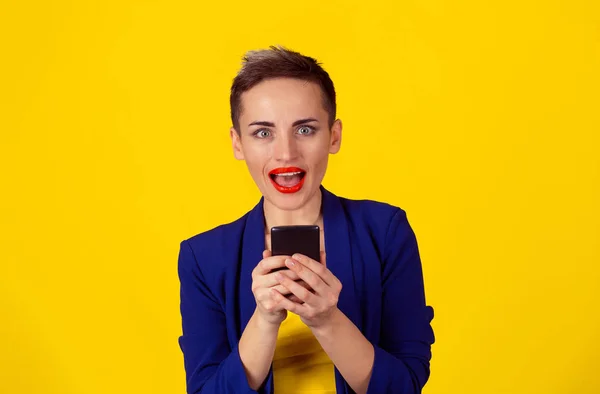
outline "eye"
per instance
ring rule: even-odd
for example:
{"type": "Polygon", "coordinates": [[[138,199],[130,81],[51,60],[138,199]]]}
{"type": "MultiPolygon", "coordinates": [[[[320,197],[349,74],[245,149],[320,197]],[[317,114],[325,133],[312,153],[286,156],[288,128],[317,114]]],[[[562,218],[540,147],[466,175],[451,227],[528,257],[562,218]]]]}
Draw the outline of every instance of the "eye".
{"type": "Polygon", "coordinates": [[[305,135],[309,135],[313,133],[314,132],[314,128],[310,126],[301,126],[298,130],[298,134],[305,135]]]}
{"type": "Polygon", "coordinates": [[[259,129],[253,133],[257,138],[261,138],[261,139],[269,137],[271,134],[269,130],[265,129],[259,129]]]}

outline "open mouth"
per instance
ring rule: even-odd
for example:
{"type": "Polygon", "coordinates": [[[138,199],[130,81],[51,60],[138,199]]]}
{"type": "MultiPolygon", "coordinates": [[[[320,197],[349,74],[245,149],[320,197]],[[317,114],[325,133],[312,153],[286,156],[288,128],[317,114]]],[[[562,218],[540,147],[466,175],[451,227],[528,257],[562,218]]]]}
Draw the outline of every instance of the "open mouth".
{"type": "Polygon", "coordinates": [[[294,193],[298,191],[302,188],[305,179],[306,171],[297,167],[281,167],[270,171],[269,176],[274,187],[279,191],[283,193],[294,193]]]}

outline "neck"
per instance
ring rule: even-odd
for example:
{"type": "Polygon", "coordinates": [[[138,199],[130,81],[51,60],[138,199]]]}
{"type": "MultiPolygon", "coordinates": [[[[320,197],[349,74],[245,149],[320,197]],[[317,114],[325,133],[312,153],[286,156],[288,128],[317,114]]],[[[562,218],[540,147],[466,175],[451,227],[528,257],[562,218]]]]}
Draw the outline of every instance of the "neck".
{"type": "Polygon", "coordinates": [[[322,219],[321,210],[322,194],[319,188],[314,195],[301,208],[294,210],[281,210],[265,199],[263,207],[265,218],[265,232],[269,235],[271,227],[289,225],[319,225],[322,229],[322,219]]]}

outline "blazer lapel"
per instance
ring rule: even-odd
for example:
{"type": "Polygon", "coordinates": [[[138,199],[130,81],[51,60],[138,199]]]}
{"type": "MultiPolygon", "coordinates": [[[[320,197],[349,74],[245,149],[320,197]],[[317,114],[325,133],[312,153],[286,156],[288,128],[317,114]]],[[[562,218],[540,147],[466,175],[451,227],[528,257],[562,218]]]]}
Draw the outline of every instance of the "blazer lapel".
{"type": "Polygon", "coordinates": [[[338,308],[361,330],[361,320],[359,310],[359,304],[356,296],[354,274],[352,260],[349,227],[343,207],[339,198],[321,186],[326,256],[326,263],[327,267],[341,282],[343,287],[338,300],[338,308]]]}
{"type": "Polygon", "coordinates": [[[264,197],[261,197],[259,202],[248,214],[243,234],[242,253],[242,260],[240,272],[240,292],[239,296],[240,302],[240,328],[239,337],[244,330],[256,307],[256,303],[251,289],[252,285],[252,271],[262,259],[262,253],[265,248],[265,237],[264,233],[265,229],[263,207],[264,197]]]}
{"type": "MultiPolygon", "coordinates": [[[[237,337],[240,338],[243,332],[256,308],[256,304],[252,290],[252,271],[262,259],[262,253],[265,248],[265,226],[263,205],[265,197],[261,197],[259,202],[248,214],[243,234],[242,251],[242,259],[240,273],[240,286],[239,290],[240,314],[240,330],[237,337]]],[[[265,382],[264,390],[259,391],[269,393],[273,393],[273,374],[271,365],[269,373],[265,382]]]]}

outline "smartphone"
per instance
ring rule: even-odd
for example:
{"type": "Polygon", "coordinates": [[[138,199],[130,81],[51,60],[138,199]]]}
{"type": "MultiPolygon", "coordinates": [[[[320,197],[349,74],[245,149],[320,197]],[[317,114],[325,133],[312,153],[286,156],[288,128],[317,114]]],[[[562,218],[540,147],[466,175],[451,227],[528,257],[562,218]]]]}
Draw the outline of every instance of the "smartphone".
{"type": "Polygon", "coordinates": [[[271,228],[271,248],[273,256],[282,255],[286,255],[291,256],[296,253],[302,254],[320,263],[320,228],[316,225],[295,225],[293,226],[277,226],[271,228]]]}

